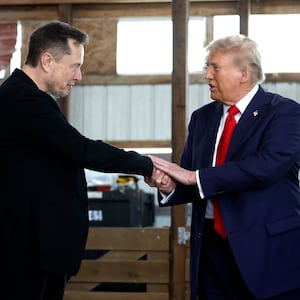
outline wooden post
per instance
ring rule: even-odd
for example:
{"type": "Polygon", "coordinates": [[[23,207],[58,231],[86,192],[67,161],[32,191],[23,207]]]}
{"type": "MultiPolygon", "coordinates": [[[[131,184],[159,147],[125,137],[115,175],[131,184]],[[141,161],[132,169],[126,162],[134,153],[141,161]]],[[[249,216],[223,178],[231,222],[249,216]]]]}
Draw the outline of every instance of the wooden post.
{"type": "Polygon", "coordinates": [[[211,17],[206,17],[206,39],[205,44],[206,42],[205,46],[207,46],[212,40],[213,42],[214,37],[214,33],[213,35],[214,29],[214,21],[213,16],[209,16],[211,17]]]}
{"type": "MultiPolygon", "coordinates": [[[[185,142],[186,130],[186,124],[185,120],[186,110],[186,104],[188,89],[187,49],[188,31],[189,5],[189,0],[173,0],[172,5],[173,31],[173,62],[172,85],[172,161],[178,163],[185,142]]],[[[185,206],[183,205],[171,207],[171,251],[172,255],[171,268],[171,284],[170,299],[179,300],[185,300],[185,245],[178,245],[178,227],[185,226],[185,206]]]]}
{"type": "MultiPolygon", "coordinates": [[[[58,6],[58,10],[59,20],[67,23],[72,24],[72,4],[59,4],[58,6]]],[[[66,96],[66,97],[58,99],[57,102],[57,103],[60,107],[66,118],[68,118],[69,110],[69,96],[66,96]]]]}
{"type": "Polygon", "coordinates": [[[249,18],[251,10],[251,0],[240,0],[240,22],[240,33],[244,35],[248,36],[249,32],[249,18]]]}

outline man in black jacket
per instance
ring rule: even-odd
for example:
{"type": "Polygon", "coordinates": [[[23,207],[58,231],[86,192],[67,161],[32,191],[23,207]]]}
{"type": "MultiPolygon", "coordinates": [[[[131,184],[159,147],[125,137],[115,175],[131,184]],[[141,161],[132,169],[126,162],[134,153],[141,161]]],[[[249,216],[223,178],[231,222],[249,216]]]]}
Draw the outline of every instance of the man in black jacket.
{"type": "Polygon", "coordinates": [[[127,152],[100,141],[86,138],[70,125],[56,103],[54,99],[67,96],[74,85],[82,79],[81,69],[87,37],[84,33],[66,23],[54,21],[39,28],[31,35],[27,58],[22,69],[16,69],[0,88],[1,109],[0,126],[1,176],[0,184],[1,206],[1,218],[2,258],[1,271],[5,279],[1,281],[1,293],[6,295],[6,300],[28,299],[33,300],[55,300],[62,299],[65,284],[67,279],[78,272],[88,233],[87,189],[84,174],[84,168],[105,172],[116,172],[136,174],[156,178],[158,183],[165,178],[162,172],[154,169],[150,159],[134,152],[127,152]]]}

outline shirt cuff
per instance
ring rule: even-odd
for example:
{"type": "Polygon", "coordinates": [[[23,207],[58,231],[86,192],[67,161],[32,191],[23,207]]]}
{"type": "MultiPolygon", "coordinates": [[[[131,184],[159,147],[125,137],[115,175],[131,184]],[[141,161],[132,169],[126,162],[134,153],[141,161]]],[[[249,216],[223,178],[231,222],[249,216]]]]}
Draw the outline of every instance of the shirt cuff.
{"type": "Polygon", "coordinates": [[[160,193],[163,198],[160,200],[160,204],[165,204],[169,202],[169,200],[174,193],[175,189],[173,189],[171,193],[167,194],[165,194],[161,192],[160,193]]]}
{"type": "Polygon", "coordinates": [[[199,170],[196,170],[196,177],[197,185],[199,190],[199,194],[202,199],[204,198],[204,194],[202,188],[200,178],[200,174],[199,170]]]}

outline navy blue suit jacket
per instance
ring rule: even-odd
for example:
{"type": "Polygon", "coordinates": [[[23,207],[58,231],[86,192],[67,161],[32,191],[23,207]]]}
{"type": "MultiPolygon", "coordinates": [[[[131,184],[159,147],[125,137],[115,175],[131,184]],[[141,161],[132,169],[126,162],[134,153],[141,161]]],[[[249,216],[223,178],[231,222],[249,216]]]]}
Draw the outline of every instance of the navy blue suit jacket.
{"type": "MultiPolygon", "coordinates": [[[[200,170],[200,179],[204,194],[206,198],[219,198],[220,205],[231,248],[242,275],[248,287],[255,297],[260,298],[268,297],[300,287],[300,194],[298,177],[300,148],[300,105],[294,101],[275,94],[266,92],[260,87],[256,94],[241,117],[234,132],[224,165],[215,168],[211,167],[217,131],[222,113],[222,104],[213,102],[200,108],[193,113],[190,121],[187,139],[181,159],[181,165],[190,170],[200,170]]],[[[173,196],[167,205],[193,202],[191,233],[191,299],[195,300],[197,295],[199,263],[201,246],[201,224],[204,216],[205,200],[200,199],[197,187],[178,184],[173,196]]]]}

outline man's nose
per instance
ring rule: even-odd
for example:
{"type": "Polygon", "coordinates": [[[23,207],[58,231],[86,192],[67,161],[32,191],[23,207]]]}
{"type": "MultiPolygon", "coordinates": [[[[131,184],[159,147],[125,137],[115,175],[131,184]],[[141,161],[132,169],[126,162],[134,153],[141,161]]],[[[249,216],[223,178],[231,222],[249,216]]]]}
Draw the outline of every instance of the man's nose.
{"type": "Polygon", "coordinates": [[[75,76],[74,80],[75,79],[77,81],[81,81],[82,79],[82,73],[80,68],[76,73],[75,76]]]}
{"type": "Polygon", "coordinates": [[[211,72],[209,67],[207,67],[205,71],[205,79],[211,79],[212,77],[212,72],[211,72]]]}

